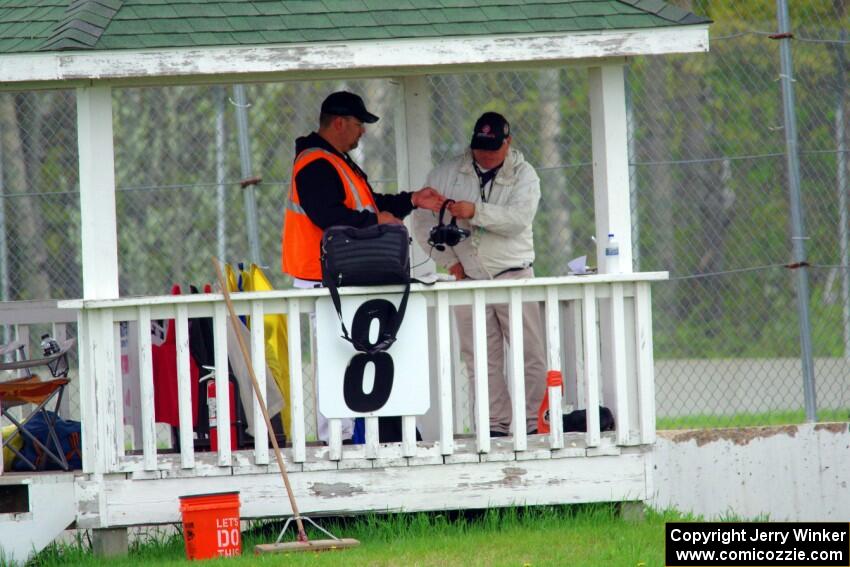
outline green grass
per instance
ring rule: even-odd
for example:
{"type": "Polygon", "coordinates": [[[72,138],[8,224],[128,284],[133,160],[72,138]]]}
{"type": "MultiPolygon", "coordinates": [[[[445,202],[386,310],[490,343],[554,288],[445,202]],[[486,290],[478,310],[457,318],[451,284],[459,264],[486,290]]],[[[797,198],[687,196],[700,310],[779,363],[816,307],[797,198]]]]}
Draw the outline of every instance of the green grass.
{"type": "MultiPolygon", "coordinates": [[[[493,509],[478,513],[450,513],[371,515],[347,520],[325,521],[321,524],[340,537],[360,539],[361,547],[333,552],[277,554],[252,556],[253,544],[274,542],[280,525],[258,524],[243,534],[243,557],[207,561],[204,565],[227,565],[348,566],[442,566],[446,565],[527,566],[645,567],[663,565],[665,522],[693,519],[674,512],[647,512],[645,520],[634,522],[621,519],[616,506],[606,504],[524,508],[493,509]]],[[[187,565],[181,535],[175,534],[132,545],[129,557],[108,560],[92,557],[85,537],[70,545],[53,545],[42,552],[36,560],[38,566],[151,565],[187,565]]],[[[321,534],[311,534],[311,538],[322,539],[321,534]]]]}
{"type": "MultiPolygon", "coordinates": [[[[667,429],[700,429],[704,428],[760,426],[799,424],[806,422],[804,410],[790,410],[758,413],[745,413],[729,415],[716,415],[706,414],[685,416],[669,418],[657,418],[655,427],[660,430],[667,429]]],[[[838,409],[836,410],[821,410],[817,412],[819,422],[845,422],[850,420],[850,409],[838,409]]]]}

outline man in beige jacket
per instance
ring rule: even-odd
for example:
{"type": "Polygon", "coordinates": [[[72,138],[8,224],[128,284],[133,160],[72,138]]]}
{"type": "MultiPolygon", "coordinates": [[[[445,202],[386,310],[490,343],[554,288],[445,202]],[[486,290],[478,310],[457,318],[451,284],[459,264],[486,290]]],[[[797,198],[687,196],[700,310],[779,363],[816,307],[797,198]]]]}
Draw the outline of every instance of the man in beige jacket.
{"type": "MultiPolygon", "coordinates": [[[[429,173],[426,184],[456,202],[449,205],[449,212],[458,219],[458,225],[471,231],[471,238],[442,251],[431,249],[427,243],[430,230],[438,220],[434,212],[419,209],[413,213],[414,232],[418,241],[437,264],[447,269],[458,280],[521,279],[534,277],[532,266],[534,255],[532,225],[540,197],[539,179],[532,166],[525,161],[522,153],[511,147],[510,125],[501,114],[486,112],[476,122],[469,151],[439,166],[429,173]]],[[[504,341],[510,342],[508,305],[487,305],[486,312],[490,436],[509,435],[512,419],[511,401],[505,375],[504,341]]],[[[525,371],[526,432],[536,433],[537,411],[546,389],[546,362],[540,309],[537,303],[524,303],[523,308],[523,327],[525,371]]],[[[461,342],[461,350],[469,375],[473,376],[474,364],[471,307],[463,306],[455,309],[461,342]]]]}

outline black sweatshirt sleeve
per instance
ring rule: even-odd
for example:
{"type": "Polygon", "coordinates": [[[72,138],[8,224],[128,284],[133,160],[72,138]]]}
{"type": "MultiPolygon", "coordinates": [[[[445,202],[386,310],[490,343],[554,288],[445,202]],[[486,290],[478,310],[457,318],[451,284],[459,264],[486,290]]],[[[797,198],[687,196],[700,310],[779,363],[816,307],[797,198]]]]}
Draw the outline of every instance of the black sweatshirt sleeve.
{"type": "Polygon", "coordinates": [[[376,214],[366,211],[356,211],[345,206],[345,190],[341,180],[334,167],[327,160],[319,159],[304,167],[296,176],[296,184],[298,192],[299,202],[310,220],[316,225],[323,230],[335,225],[344,225],[358,227],[364,227],[376,224],[377,220],[376,214]]]}
{"type": "Polygon", "coordinates": [[[373,192],[373,196],[380,211],[386,211],[401,219],[407,216],[414,209],[411,199],[411,192],[403,192],[396,194],[378,194],[373,192]]]}

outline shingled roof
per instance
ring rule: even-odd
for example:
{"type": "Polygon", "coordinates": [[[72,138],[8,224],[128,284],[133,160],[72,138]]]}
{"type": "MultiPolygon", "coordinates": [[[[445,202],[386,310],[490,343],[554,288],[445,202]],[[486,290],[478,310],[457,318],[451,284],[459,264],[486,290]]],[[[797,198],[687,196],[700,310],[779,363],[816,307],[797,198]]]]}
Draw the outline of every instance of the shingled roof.
{"type": "Polygon", "coordinates": [[[37,52],[157,49],[182,47],[299,44],[338,41],[481,36],[653,28],[707,24],[709,20],[658,0],[246,0],[0,0],[0,54],[37,52]]]}

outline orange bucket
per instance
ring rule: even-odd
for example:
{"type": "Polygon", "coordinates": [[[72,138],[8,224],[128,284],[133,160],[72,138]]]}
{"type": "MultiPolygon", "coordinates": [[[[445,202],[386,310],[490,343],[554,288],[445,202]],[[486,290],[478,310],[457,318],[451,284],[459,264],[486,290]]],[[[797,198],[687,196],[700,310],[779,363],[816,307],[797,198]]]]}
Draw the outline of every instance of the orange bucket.
{"type": "Polygon", "coordinates": [[[208,494],[181,496],[180,503],[183,525],[183,533],[187,558],[191,560],[235,556],[241,555],[240,503],[238,491],[208,494]]]}

